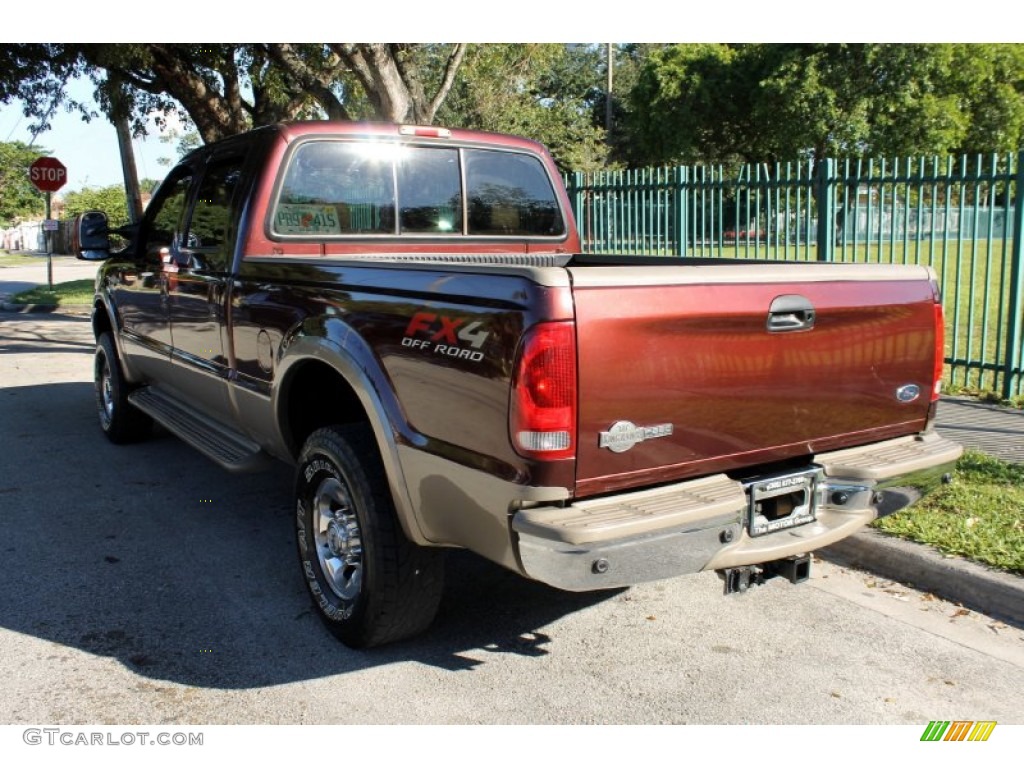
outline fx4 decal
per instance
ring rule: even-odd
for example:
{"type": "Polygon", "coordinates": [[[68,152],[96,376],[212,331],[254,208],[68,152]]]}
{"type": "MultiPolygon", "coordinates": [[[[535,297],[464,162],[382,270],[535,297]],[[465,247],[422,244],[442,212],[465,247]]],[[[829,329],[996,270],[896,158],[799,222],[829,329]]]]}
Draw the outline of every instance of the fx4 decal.
{"type": "Polygon", "coordinates": [[[483,352],[479,351],[490,336],[490,332],[481,330],[483,323],[479,321],[469,321],[465,318],[455,318],[428,312],[418,312],[411,319],[405,331],[402,341],[403,346],[461,359],[477,362],[483,360],[483,352]]]}

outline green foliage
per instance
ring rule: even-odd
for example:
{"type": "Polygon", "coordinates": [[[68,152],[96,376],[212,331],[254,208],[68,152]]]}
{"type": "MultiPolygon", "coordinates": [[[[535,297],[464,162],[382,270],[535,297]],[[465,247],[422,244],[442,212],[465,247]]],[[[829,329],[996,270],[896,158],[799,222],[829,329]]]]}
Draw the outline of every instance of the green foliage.
{"type": "Polygon", "coordinates": [[[956,56],[952,66],[965,107],[970,112],[970,121],[959,149],[967,153],[1019,150],[1024,144],[1024,44],[955,45],[956,56]]]}
{"type": "Polygon", "coordinates": [[[635,166],[698,162],[731,163],[833,157],[932,155],[1016,151],[1024,142],[1024,44],[615,44],[613,96],[606,94],[607,48],[596,44],[249,44],[11,44],[0,49],[0,104],[19,96],[39,129],[45,127],[58,105],[92,116],[85,105],[64,102],[67,78],[88,74],[97,85],[96,96],[107,115],[128,114],[139,132],[150,115],[183,117],[189,122],[180,150],[261,124],[297,118],[374,119],[427,122],[528,135],[547,143],[562,170],[598,170],[620,162],[635,166]],[[610,143],[605,135],[605,103],[613,103],[610,143]]]}
{"type": "MultiPolygon", "coordinates": [[[[203,144],[198,132],[192,130],[182,132],[176,129],[173,129],[166,132],[159,137],[159,141],[164,144],[170,145],[175,144],[174,148],[177,156],[177,160],[180,160],[203,144]]],[[[166,165],[172,165],[177,161],[172,161],[168,158],[161,158],[160,163],[166,165]]]]}
{"type": "Polygon", "coordinates": [[[114,228],[129,224],[127,198],[124,188],[118,185],[113,185],[108,187],[98,188],[85,188],[79,191],[67,193],[64,198],[65,208],[64,215],[65,219],[71,219],[81,213],[91,210],[98,210],[107,214],[110,226],[114,228]]]}
{"type": "MultiPolygon", "coordinates": [[[[375,119],[444,124],[525,134],[546,142],[563,169],[593,170],[603,166],[608,158],[601,121],[594,110],[602,102],[602,47],[591,45],[531,44],[466,45],[462,44],[157,44],[15,44],[0,53],[0,103],[21,97],[40,129],[63,97],[63,85],[69,77],[86,74],[96,83],[95,97],[107,116],[128,116],[138,134],[154,114],[162,128],[172,114],[190,124],[180,139],[179,151],[262,124],[300,118],[375,119]]],[[[67,105],[93,117],[83,105],[67,105]]],[[[629,78],[628,55],[623,76],[629,78]]]]}
{"type": "Polygon", "coordinates": [[[58,108],[62,106],[69,111],[77,111],[87,117],[92,114],[85,106],[67,98],[66,84],[72,78],[85,73],[85,68],[77,52],[62,44],[30,44],[5,44],[0,47],[0,104],[5,104],[16,98],[24,99],[26,116],[34,118],[32,129],[34,135],[38,135],[50,127],[50,121],[58,108]]]}
{"type": "Polygon", "coordinates": [[[41,156],[50,154],[48,150],[30,147],[22,142],[1,142],[0,147],[0,226],[9,228],[21,220],[40,217],[44,214],[44,195],[35,188],[28,176],[28,169],[32,162],[41,156]]]}
{"type": "Polygon", "coordinates": [[[1024,466],[1010,464],[977,452],[967,451],[958,463],[956,478],[953,484],[913,506],[874,524],[881,530],[934,546],[945,552],[969,557],[997,568],[1024,574],[1024,519],[1019,512],[1024,506],[1024,466]]]}
{"type": "Polygon", "coordinates": [[[336,43],[324,44],[252,43],[178,44],[174,43],[104,44],[11,44],[0,49],[0,104],[20,97],[37,130],[44,130],[58,105],[80,110],[85,118],[95,116],[81,104],[66,103],[65,86],[69,78],[85,74],[96,84],[95,97],[104,113],[113,118],[129,117],[138,135],[154,115],[161,129],[172,114],[191,123],[205,143],[258,126],[285,120],[312,118],[349,119],[362,116],[395,121],[431,123],[462,60],[465,44],[336,43]]]}
{"type": "Polygon", "coordinates": [[[629,96],[630,109],[625,123],[633,144],[628,158],[632,165],[653,165],[667,163],[722,162],[743,151],[749,140],[749,89],[743,81],[739,47],[719,44],[671,45],[653,52],[638,74],[637,81],[629,96]]]}
{"type": "Polygon", "coordinates": [[[635,148],[630,160],[640,164],[790,160],[802,157],[889,156],[1015,151],[1024,140],[1024,46],[1017,44],[755,44],[733,45],[694,44],[669,46],[653,52],[643,66],[630,99],[629,125],[635,148]]]}
{"type": "Polygon", "coordinates": [[[538,140],[545,144],[562,170],[596,170],[604,166],[607,156],[603,129],[594,123],[594,101],[601,93],[595,89],[599,79],[600,52],[595,46],[568,46],[560,44],[490,44],[471,46],[454,87],[438,114],[437,121],[444,125],[519,134],[538,140]]]}

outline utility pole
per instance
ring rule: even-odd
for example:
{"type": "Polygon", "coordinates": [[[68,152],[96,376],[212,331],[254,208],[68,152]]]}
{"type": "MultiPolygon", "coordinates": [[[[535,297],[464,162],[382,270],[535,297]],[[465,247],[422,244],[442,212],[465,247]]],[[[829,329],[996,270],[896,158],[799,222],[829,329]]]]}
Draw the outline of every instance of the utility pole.
{"type": "Polygon", "coordinates": [[[141,195],[131,138],[128,112],[120,79],[112,75],[108,81],[108,90],[111,106],[110,119],[116,130],[121,158],[123,178],[126,195],[129,221],[134,224],[141,219],[142,213],[141,195]]]}
{"type": "Polygon", "coordinates": [[[610,143],[610,139],[612,131],[613,111],[612,99],[613,85],[614,55],[613,43],[606,43],[607,73],[606,97],[605,112],[606,142],[610,143]]]}
{"type": "Polygon", "coordinates": [[[121,158],[123,176],[127,199],[129,221],[134,224],[142,218],[142,204],[136,164],[130,134],[129,122],[127,116],[119,116],[112,119],[116,128],[121,158]]]}

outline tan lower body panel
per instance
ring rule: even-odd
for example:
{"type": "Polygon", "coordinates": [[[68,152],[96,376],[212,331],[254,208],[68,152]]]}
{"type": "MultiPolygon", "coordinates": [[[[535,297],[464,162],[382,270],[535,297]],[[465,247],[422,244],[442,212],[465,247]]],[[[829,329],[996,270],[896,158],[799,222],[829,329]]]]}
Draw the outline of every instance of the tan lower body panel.
{"type": "Polygon", "coordinates": [[[524,570],[532,577],[560,588],[576,591],[617,587],[689,573],[763,563],[807,553],[847,537],[878,517],[908,506],[938,486],[951,473],[962,447],[931,433],[819,455],[816,459],[815,518],[809,523],[750,537],[747,522],[751,504],[744,484],[720,474],[655,489],[578,502],[565,507],[538,507],[520,511],[512,518],[524,570]]]}

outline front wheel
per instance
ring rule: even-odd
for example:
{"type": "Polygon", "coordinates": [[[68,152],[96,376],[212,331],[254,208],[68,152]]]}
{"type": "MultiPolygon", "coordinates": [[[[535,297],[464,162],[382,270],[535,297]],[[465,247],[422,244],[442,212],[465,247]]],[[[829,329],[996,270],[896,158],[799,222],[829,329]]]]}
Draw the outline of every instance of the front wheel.
{"type": "Polygon", "coordinates": [[[94,363],[95,400],[101,428],[111,442],[118,444],[136,441],[145,437],[152,428],[151,417],[136,409],[128,400],[129,386],[123,375],[113,339],[110,334],[105,332],[98,337],[94,363]]]}
{"type": "Polygon", "coordinates": [[[407,540],[397,519],[373,434],[365,424],[323,428],[310,435],[299,458],[296,482],[296,518],[298,550],[303,575],[320,616],[330,631],[349,647],[364,648],[402,639],[423,631],[433,621],[443,588],[443,552],[418,546],[407,540]]]}

